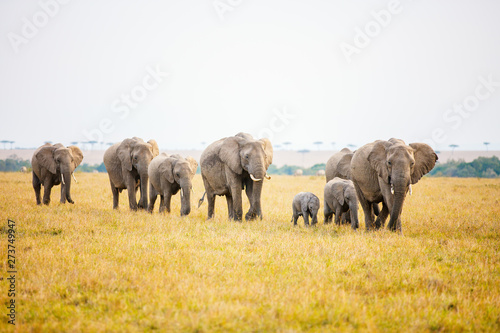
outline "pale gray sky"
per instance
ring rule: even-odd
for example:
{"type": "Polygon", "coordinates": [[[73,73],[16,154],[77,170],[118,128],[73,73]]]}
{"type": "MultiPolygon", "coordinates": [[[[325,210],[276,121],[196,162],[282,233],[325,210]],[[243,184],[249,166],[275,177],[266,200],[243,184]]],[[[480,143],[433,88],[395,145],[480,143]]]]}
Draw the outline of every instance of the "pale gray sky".
{"type": "Polygon", "coordinates": [[[101,140],[112,143],[133,136],[156,139],[161,149],[188,148],[201,149],[201,145],[241,131],[270,136],[275,146],[291,140],[293,149],[314,148],[311,142],[324,141],[324,148],[340,148],[350,143],[358,146],[376,139],[401,138],[408,142],[429,141],[435,149],[446,150],[449,144],[459,144],[461,149],[484,150],[483,141],[491,142],[490,150],[500,148],[500,2],[492,0],[460,1],[400,0],[383,1],[257,0],[131,1],[64,0],[16,1],[0,1],[0,140],[14,140],[17,147],[37,147],[47,140],[68,144],[73,141],[101,140]],[[465,103],[465,107],[453,107],[465,103]]]}

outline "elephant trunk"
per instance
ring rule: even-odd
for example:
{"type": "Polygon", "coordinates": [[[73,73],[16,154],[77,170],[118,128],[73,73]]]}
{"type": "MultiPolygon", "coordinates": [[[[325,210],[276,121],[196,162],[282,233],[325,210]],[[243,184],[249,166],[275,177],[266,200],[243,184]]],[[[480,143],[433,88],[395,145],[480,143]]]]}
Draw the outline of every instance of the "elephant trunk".
{"type": "Polygon", "coordinates": [[[251,177],[253,181],[252,188],[252,197],[248,199],[250,199],[250,209],[246,215],[246,220],[251,220],[257,217],[262,218],[261,205],[261,196],[263,184],[263,180],[266,175],[266,171],[262,164],[253,169],[254,173],[249,173],[255,178],[260,180],[256,180],[251,177]]]}
{"type": "Polygon", "coordinates": [[[181,189],[181,216],[189,215],[191,208],[190,206],[191,202],[190,196],[191,194],[192,186],[191,182],[187,181],[183,182],[182,181],[180,185],[181,189]]]}
{"type": "Polygon", "coordinates": [[[391,231],[395,231],[401,227],[398,224],[401,214],[406,194],[407,188],[407,184],[404,179],[403,181],[399,181],[394,183],[394,200],[392,210],[390,214],[390,221],[389,219],[388,227],[391,231]]]}
{"type": "Polygon", "coordinates": [[[147,209],[148,207],[148,183],[149,177],[147,171],[147,166],[144,171],[140,173],[140,200],[138,206],[139,208],[143,209],[147,209]]]}
{"type": "Polygon", "coordinates": [[[71,172],[68,168],[68,170],[63,169],[62,171],[61,169],[61,200],[60,198],[61,203],[65,203],[67,199],[68,203],[74,203],[74,202],[71,197],[71,183],[72,181],[71,176],[71,172]]]}

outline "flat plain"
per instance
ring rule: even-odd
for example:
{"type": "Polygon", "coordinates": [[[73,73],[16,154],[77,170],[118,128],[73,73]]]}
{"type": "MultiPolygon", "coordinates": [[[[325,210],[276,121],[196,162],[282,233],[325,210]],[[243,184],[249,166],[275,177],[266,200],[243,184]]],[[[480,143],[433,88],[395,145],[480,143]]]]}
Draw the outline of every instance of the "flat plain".
{"type": "MultiPolygon", "coordinates": [[[[112,210],[112,199],[107,174],[76,174],[79,183],[71,185],[75,205],[59,203],[60,187],[53,188],[50,206],[36,206],[30,174],[0,172],[0,271],[7,276],[7,218],[16,222],[16,327],[18,331],[138,331],[237,332],[246,331],[283,332],[306,331],[500,331],[500,179],[425,178],[413,187],[413,195],[406,198],[402,217],[403,235],[383,230],[365,232],[363,213],[359,210],[361,229],[355,232],[348,226],[324,225],[322,216],[324,179],[319,177],[275,176],[265,183],[262,198],[264,220],[238,222],[228,221],[225,198],[216,199],[216,218],[206,222],[207,206],[206,201],[198,210],[197,203],[203,192],[201,176],[195,175],[191,215],[181,218],[179,196],[173,197],[171,214],[139,212],[129,212],[126,191],[121,193],[119,210],[112,210]],[[311,191],[321,198],[319,225],[306,228],[300,218],[297,228],[290,223],[292,197],[300,191],[311,191]]],[[[0,284],[1,314],[0,331],[8,331],[5,303],[10,299],[7,295],[8,285],[4,279],[0,284]]],[[[244,210],[248,210],[248,200],[244,198],[244,210]]]]}

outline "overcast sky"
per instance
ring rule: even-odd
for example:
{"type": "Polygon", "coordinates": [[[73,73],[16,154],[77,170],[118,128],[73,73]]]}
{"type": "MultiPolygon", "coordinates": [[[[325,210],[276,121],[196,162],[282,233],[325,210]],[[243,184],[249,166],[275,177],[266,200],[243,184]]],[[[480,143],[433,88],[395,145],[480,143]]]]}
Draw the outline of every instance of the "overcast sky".
{"type": "Polygon", "coordinates": [[[0,140],[15,140],[18,147],[36,147],[48,141],[65,143],[92,140],[114,142],[133,136],[157,140],[161,149],[202,148],[203,144],[243,131],[259,137],[268,135],[276,147],[289,140],[293,149],[311,148],[314,141],[324,141],[323,149],[339,149],[348,144],[361,145],[376,139],[401,138],[408,142],[424,141],[441,151],[456,143],[461,149],[484,150],[483,141],[491,142],[489,150],[500,149],[500,2],[495,0],[457,1],[404,0],[398,1],[256,0],[130,1],[64,0],[16,1],[0,1],[0,140]]]}

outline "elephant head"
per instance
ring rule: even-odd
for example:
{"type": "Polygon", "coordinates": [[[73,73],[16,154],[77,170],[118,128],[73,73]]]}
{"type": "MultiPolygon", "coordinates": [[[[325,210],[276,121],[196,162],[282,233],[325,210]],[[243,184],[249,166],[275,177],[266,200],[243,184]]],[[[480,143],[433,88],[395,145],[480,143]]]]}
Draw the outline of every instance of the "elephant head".
{"type": "Polygon", "coordinates": [[[188,215],[191,209],[190,202],[191,204],[190,194],[192,190],[192,179],[197,171],[198,164],[194,158],[190,157],[184,158],[179,155],[171,155],[162,162],[159,167],[160,173],[165,176],[169,183],[177,183],[180,188],[181,196],[181,216],[188,215]]]}
{"type": "Polygon", "coordinates": [[[380,141],[376,142],[368,156],[368,160],[372,168],[375,170],[385,186],[385,194],[382,188],[382,192],[384,196],[393,195],[393,203],[388,226],[390,230],[396,230],[397,226],[402,210],[407,191],[411,193],[411,185],[417,183],[423,175],[427,174],[434,167],[438,157],[434,151],[429,145],[422,143],[413,143],[406,145],[403,140],[391,139],[388,141],[380,141]],[[390,194],[386,193],[390,190],[390,194]]]}
{"type": "Polygon", "coordinates": [[[62,184],[61,197],[60,202],[64,204],[66,200],[71,203],[75,203],[71,198],[71,177],[75,169],[83,161],[83,155],[81,150],[76,146],[65,147],[61,144],[57,144],[55,145],[48,145],[41,148],[36,155],[39,165],[45,168],[52,174],[57,176],[57,181],[54,185],[62,184]]]}
{"type": "Polygon", "coordinates": [[[267,175],[267,169],[272,162],[273,154],[273,150],[271,142],[266,138],[255,140],[248,134],[240,133],[233,137],[226,138],[220,148],[219,157],[224,164],[242,180],[246,187],[250,203],[250,208],[245,217],[246,220],[251,220],[258,216],[262,217],[260,200],[264,178],[268,179],[272,178],[267,175]]]}
{"type": "Polygon", "coordinates": [[[135,171],[140,179],[141,198],[139,204],[139,208],[147,208],[148,167],[151,160],[159,154],[159,149],[155,140],[150,140],[146,142],[139,138],[134,137],[132,138],[123,140],[117,149],[117,154],[122,166],[122,168],[129,172],[135,171]]]}

